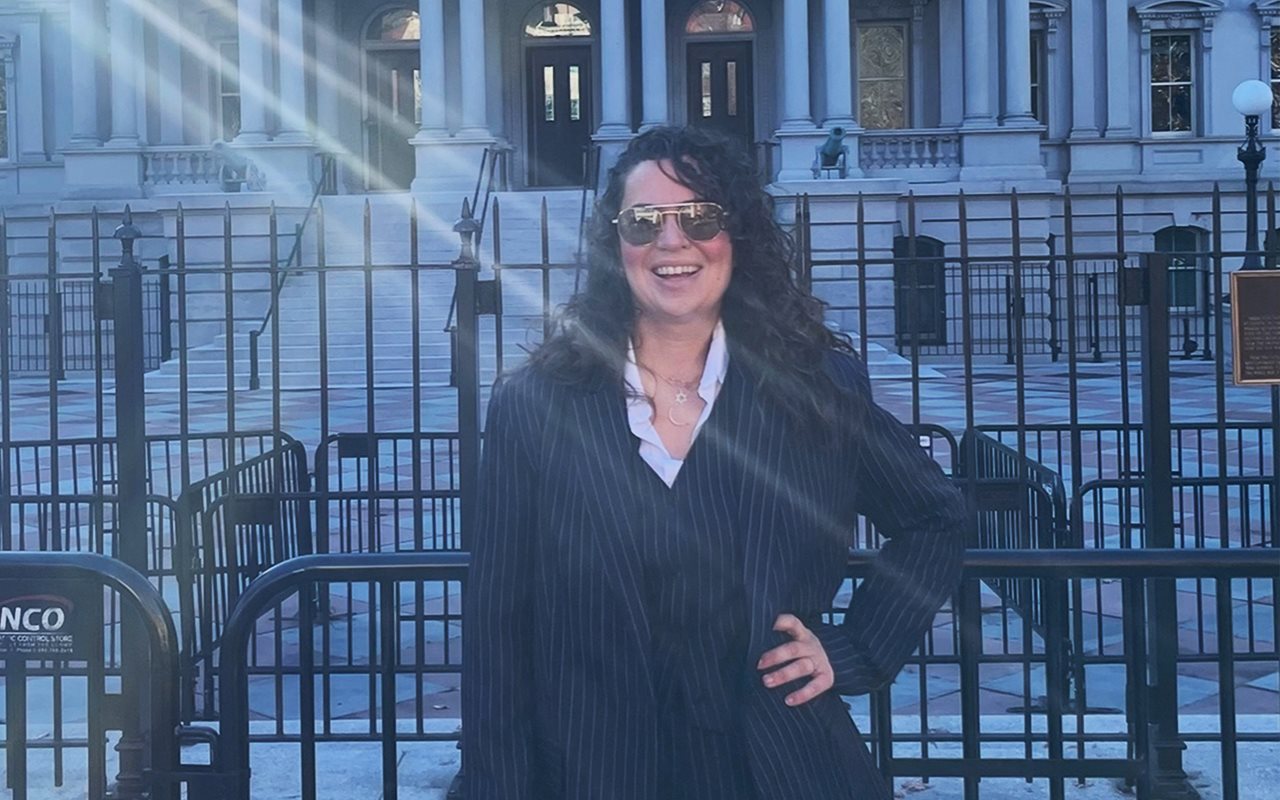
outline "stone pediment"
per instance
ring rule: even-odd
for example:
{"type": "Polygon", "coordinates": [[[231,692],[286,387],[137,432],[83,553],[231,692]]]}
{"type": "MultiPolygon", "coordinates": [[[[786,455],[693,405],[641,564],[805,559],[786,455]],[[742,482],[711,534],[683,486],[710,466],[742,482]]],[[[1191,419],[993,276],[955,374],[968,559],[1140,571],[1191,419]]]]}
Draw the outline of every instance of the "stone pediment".
{"type": "Polygon", "coordinates": [[[1144,31],[1170,29],[1211,29],[1214,19],[1225,5],[1221,0],[1146,0],[1135,5],[1134,10],[1141,22],[1144,31]]]}
{"type": "Polygon", "coordinates": [[[1261,0],[1253,4],[1257,14],[1268,24],[1275,25],[1280,18],[1280,0],[1261,0]]]}

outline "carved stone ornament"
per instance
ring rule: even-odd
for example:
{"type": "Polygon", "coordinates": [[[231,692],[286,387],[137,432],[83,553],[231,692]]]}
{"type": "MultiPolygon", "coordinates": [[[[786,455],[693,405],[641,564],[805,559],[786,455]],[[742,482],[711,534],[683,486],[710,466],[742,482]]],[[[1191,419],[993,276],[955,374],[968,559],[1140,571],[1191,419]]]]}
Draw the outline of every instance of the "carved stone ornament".
{"type": "Polygon", "coordinates": [[[1058,39],[1057,35],[1061,19],[1066,15],[1068,8],[1067,0],[1030,0],[1030,14],[1033,25],[1046,31],[1045,40],[1047,48],[1052,51],[1057,49],[1058,39]]]}
{"type": "Polygon", "coordinates": [[[1198,29],[1207,32],[1212,30],[1214,20],[1224,7],[1224,3],[1219,0],[1146,0],[1135,5],[1134,10],[1141,23],[1143,32],[1147,33],[1153,30],[1193,30],[1198,29]]]}

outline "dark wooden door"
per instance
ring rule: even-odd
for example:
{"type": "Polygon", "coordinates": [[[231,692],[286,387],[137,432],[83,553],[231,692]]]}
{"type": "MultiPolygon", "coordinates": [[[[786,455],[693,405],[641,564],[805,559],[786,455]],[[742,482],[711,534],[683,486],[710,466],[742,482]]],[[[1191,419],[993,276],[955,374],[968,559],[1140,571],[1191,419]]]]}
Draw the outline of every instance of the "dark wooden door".
{"type": "Polygon", "coordinates": [[[408,140],[417,133],[419,125],[419,52],[415,50],[368,51],[367,66],[369,109],[365,122],[368,142],[368,169],[367,188],[371,190],[407,190],[415,172],[415,157],[413,147],[408,140]]]}
{"type": "Polygon", "coordinates": [[[697,42],[688,44],[688,124],[710,127],[738,140],[750,151],[754,138],[752,42],[697,42]]]}
{"type": "Polygon", "coordinates": [[[584,148],[589,144],[591,132],[591,113],[590,46],[537,47],[528,49],[529,96],[527,102],[529,123],[528,184],[534,186],[581,185],[584,176],[583,165],[584,148]]]}

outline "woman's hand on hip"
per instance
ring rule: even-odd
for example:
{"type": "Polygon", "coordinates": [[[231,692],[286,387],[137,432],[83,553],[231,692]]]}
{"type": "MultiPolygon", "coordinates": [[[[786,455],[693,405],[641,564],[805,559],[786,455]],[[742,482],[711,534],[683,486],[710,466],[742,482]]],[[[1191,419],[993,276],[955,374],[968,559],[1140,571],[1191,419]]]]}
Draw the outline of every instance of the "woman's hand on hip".
{"type": "Polygon", "coordinates": [[[763,672],[763,684],[768,687],[776,687],[804,678],[810,678],[805,685],[787,695],[785,701],[788,706],[798,706],[813,699],[834,686],[834,671],[819,638],[794,615],[784,613],[778,616],[773,626],[774,630],[788,634],[793,640],[767,651],[760,659],[756,667],[763,672]]]}

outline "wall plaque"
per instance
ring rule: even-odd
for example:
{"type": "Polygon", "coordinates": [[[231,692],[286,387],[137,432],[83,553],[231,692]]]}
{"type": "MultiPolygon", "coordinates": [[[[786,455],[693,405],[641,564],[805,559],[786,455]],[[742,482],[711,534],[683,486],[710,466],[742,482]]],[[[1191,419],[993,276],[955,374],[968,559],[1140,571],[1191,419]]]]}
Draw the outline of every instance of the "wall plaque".
{"type": "Polygon", "coordinates": [[[1280,270],[1241,270],[1231,273],[1233,376],[1236,384],[1245,385],[1280,384],[1280,270]]]}

